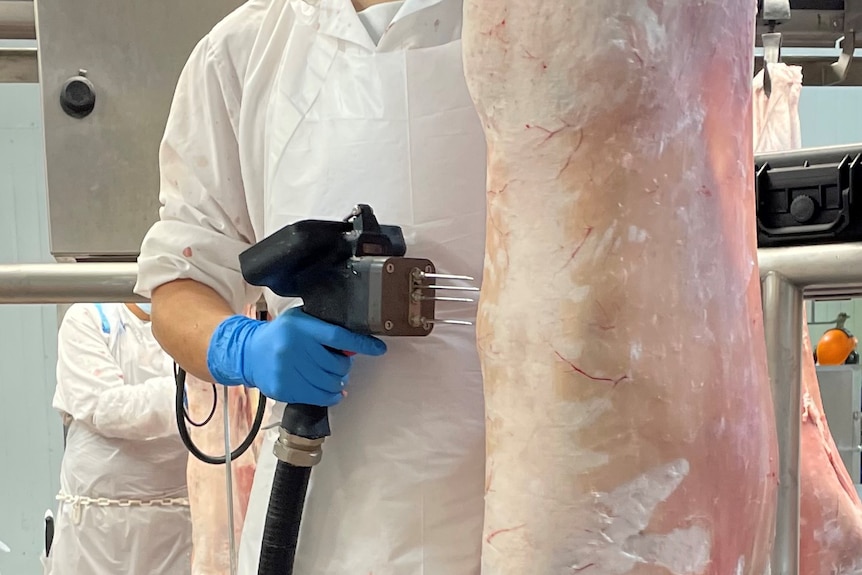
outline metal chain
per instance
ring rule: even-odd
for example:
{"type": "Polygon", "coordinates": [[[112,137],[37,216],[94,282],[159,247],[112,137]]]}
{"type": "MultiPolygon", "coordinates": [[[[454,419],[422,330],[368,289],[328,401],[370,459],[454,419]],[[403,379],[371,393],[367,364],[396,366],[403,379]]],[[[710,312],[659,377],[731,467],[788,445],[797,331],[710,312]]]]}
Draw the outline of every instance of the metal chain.
{"type": "Polygon", "coordinates": [[[102,507],[114,506],[123,507],[146,507],[161,506],[165,507],[170,506],[189,506],[189,502],[188,498],[165,498],[149,500],[123,499],[111,499],[103,497],[96,498],[92,498],[85,496],[73,496],[61,493],[56,496],[56,500],[66,503],[83,506],[94,505],[102,507]]]}

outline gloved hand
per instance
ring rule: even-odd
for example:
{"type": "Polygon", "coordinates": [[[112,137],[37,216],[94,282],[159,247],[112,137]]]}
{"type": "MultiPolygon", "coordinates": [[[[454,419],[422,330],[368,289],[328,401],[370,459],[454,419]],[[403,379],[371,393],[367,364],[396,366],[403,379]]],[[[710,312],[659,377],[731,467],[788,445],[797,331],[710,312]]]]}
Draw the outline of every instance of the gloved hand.
{"type": "Polygon", "coordinates": [[[339,351],[376,356],[384,355],[386,344],[375,337],[357,334],[305,314],[300,308],[291,308],[269,323],[242,316],[233,316],[222,322],[216,329],[211,339],[207,356],[208,369],[217,382],[226,385],[245,385],[258,388],[265,396],[283,402],[327,406],[335,405],[343,398],[342,391],[353,360],[339,351]]]}

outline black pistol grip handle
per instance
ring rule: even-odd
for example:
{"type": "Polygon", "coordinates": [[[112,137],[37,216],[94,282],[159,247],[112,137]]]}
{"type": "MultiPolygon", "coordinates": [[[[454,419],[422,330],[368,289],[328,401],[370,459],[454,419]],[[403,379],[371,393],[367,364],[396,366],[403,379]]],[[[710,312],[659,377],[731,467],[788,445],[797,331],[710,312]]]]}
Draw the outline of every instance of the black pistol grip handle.
{"type": "Polygon", "coordinates": [[[317,439],[328,437],[331,433],[328,417],[328,408],[324,406],[318,406],[306,404],[287,404],[284,410],[281,427],[289,434],[308,439],[317,439]]]}

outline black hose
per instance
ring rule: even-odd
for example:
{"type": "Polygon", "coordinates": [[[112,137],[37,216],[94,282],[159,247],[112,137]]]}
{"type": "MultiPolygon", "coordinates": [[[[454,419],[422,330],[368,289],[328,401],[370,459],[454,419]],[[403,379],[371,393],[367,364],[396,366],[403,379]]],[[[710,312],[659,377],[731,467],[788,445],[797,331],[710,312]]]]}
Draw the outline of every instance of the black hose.
{"type": "Polygon", "coordinates": [[[258,571],[258,575],[292,575],[295,556],[306,493],[311,471],[311,467],[297,467],[279,460],[275,472],[262,540],[258,571]]]}
{"type": "MultiPolygon", "coordinates": [[[[258,575],[292,575],[302,515],[312,465],[305,467],[296,466],[279,460],[275,472],[265,523],[259,560],[258,575]]],[[[282,419],[281,428],[290,435],[313,440],[322,439],[330,435],[328,408],[302,404],[287,404],[282,419]]]]}
{"type": "MultiPolygon", "coordinates": [[[[179,366],[175,372],[177,388],[175,405],[176,419],[179,433],[182,440],[189,452],[202,462],[213,465],[224,465],[228,459],[224,456],[211,456],[204,453],[195,445],[189,433],[184,420],[185,408],[184,404],[186,372],[179,366]]],[[[231,452],[231,461],[235,460],[245,453],[252,444],[262,424],[266,407],[266,396],[260,394],[256,415],[249,433],[237,449],[231,452]]]]}
{"type": "MultiPolygon", "coordinates": [[[[186,403],[187,398],[184,394],[184,400],[183,413],[185,420],[188,424],[198,428],[206,426],[212,419],[215,413],[217,406],[217,390],[215,384],[211,383],[212,393],[213,394],[211,410],[205,419],[201,422],[196,422],[192,420],[187,410],[186,403]]],[[[181,378],[180,374],[181,368],[174,362],[174,371],[175,381],[178,381],[178,385],[182,385],[184,388],[185,378],[185,374],[184,370],[181,378]]]]}

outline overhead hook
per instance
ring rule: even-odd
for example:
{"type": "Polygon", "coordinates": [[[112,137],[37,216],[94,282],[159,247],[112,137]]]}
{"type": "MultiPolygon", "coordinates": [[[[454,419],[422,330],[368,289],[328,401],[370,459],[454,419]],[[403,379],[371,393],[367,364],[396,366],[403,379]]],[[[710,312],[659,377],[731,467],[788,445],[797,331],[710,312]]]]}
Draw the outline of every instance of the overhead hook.
{"type": "Polygon", "coordinates": [[[849,28],[846,32],[841,42],[841,53],[838,59],[823,71],[824,76],[829,76],[824,78],[824,85],[834,85],[843,83],[846,79],[855,54],[856,42],[855,30],[849,28]]]}
{"type": "Polygon", "coordinates": [[[775,31],[777,23],[782,20],[789,20],[791,16],[790,0],[763,0],[758,3],[762,20],[767,23],[769,32],[762,34],[762,43],[764,51],[763,64],[764,77],[763,82],[764,92],[768,98],[771,94],[771,78],[769,72],[769,65],[779,63],[781,59],[782,34],[775,31]]]}
{"type": "Polygon", "coordinates": [[[764,92],[768,98],[771,94],[771,78],[769,72],[769,64],[778,64],[781,60],[782,33],[771,32],[762,34],[763,56],[763,69],[764,73],[763,84],[764,92]]]}

